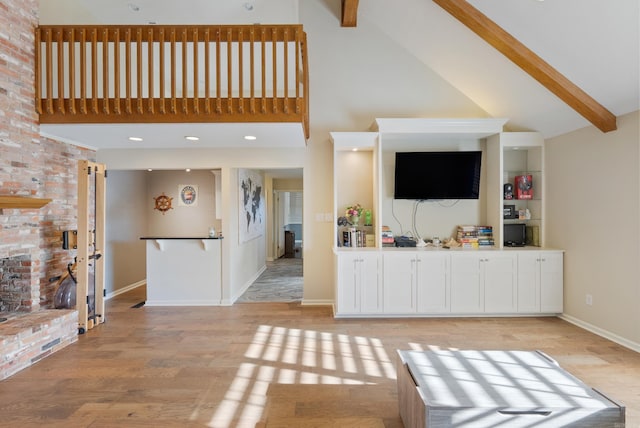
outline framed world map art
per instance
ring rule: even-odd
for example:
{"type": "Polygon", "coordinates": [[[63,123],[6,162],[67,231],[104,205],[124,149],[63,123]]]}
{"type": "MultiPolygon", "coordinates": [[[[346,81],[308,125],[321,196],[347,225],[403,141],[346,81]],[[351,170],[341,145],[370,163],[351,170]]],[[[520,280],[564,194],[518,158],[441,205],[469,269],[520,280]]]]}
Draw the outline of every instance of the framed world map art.
{"type": "Polygon", "coordinates": [[[245,169],[238,169],[239,201],[239,242],[242,243],[252,240],[264,234],[265,226],[265,208],[263,182],[262,176],[256,171],[245,169]]]}

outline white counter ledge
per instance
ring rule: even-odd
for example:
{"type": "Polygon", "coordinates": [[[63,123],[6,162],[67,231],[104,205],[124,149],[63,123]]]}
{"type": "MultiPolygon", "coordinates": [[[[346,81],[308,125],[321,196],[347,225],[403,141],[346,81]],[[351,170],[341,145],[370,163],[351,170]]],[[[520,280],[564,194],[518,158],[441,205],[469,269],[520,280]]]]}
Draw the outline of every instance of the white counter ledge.
{"type": "Polygon", "coordinates": [[[222,281],[221,270],[222,262],[221,243],[222,237],[159,237],[153,236],[139,238],[146,241],[146,253],[147,299],[145,305],[150,306],[217,306],[221,304],[222,292],[222,281]]]}

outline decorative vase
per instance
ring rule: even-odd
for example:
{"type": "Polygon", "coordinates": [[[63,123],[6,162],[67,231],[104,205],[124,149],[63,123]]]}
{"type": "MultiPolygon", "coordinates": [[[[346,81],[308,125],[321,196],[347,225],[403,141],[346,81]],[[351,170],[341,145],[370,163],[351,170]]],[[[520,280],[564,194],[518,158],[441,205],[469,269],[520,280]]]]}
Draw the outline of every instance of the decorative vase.
{"type": "Polygon", "coordinates": [[[351,221],[349,222],[353,225],[351,226],[357,227],[360,219],[360,217],[355,215],[352,215],[350,218],[351,221]]]}

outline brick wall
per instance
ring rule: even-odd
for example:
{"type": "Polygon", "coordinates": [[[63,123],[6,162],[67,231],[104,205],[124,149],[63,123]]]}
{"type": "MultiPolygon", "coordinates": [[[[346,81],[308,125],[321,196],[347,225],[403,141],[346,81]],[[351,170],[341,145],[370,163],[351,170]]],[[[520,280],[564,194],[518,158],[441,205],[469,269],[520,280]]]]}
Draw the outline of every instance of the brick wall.
{"type": "Polygon", "coordinates": [[[54,199],[51,203],[38,210],[0,210],[0,258],[28,255],[32,264],[31,301],[23,304],[24,310],[36,310],[51,303],[54,284],[48,280],[62,273],[75,254],[61,249],[61,235],[63,230],[76,228],[77,176],[77,160],[82,159],[94,160],[96,152],[45,138],[39,136],[38,118],[34,106],[34,29],[38,21],[38,2],[34,0],[3,0],[0,4],[0,194],[30,196],[54,199]]]}

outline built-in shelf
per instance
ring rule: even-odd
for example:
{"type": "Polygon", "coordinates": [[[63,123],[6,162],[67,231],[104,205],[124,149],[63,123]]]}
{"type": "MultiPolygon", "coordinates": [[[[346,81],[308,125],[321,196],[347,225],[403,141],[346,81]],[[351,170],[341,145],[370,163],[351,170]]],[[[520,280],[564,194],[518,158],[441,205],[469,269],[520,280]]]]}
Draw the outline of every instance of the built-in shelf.
{"type": "Polygon", "coordinates": [[[0,209],[38,209],[51,202],[51,199],[45,198],[36,198],[20,196],[0,196],[0,209]]]}

